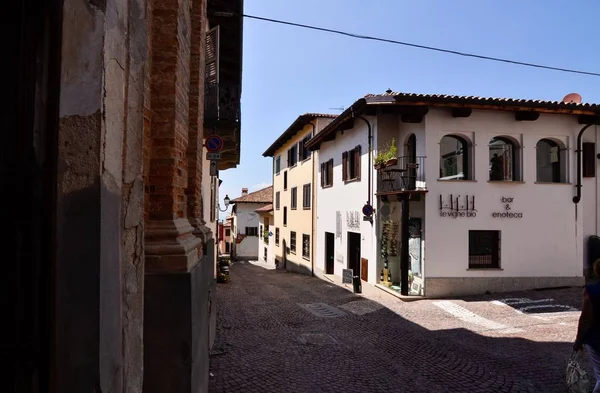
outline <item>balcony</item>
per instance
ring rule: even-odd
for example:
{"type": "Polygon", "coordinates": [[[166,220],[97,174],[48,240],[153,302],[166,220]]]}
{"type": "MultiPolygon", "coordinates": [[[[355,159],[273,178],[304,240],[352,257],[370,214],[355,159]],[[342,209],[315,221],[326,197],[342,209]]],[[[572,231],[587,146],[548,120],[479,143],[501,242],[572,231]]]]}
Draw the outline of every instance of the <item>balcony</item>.
{"type": "Polygon", "coordinates": [[[204,119],[205,125],[210,126],[220,122],[224,122],[237,123],[240,118],[240,96],[241,90],[239,85],[220,83],[216,83],[205,86],[205,106],[204,119]]]}
{"type": "Polygon", "coordinates": [[[390,194],[408,192],[426,192],[425,175],[425,157],[414,157],[405,156],[397,158],[397,164],[380,169],[378,172],[377,194],[390,194]]]}

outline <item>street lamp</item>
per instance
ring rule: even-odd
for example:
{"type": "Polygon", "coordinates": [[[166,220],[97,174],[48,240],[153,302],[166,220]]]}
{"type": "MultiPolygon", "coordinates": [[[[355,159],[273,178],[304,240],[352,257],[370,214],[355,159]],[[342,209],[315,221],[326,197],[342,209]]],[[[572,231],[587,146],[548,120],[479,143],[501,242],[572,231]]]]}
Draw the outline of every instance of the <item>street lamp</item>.
{"type": "Polygon", "coordinates": [[[230,203],[230,198],[226,195],[223,201],[224,201],[225,209],[221,211],[220,204],[218,206],[219,211],[224,212],[226,212],[230,203]]]}

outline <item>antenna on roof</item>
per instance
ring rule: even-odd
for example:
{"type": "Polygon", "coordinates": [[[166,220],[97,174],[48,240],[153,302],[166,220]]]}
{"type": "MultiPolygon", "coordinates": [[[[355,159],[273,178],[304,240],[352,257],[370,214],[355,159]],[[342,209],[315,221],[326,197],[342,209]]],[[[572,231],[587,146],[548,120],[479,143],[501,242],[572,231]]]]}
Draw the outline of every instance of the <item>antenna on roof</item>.
{"type": "Polygon", "coordinates": [[[343,106],[342,107],[334,108],[329,108],[327,109],[333,110],[344,111],[345,109],[343,106]]]}
{"type": "Polygon", "coordinates": [[[577,93],[569,93],[571,94],[567,94],[562,100],[562,102],[567,103],[581,103],[582,101],[582,96],[577,93]]]}

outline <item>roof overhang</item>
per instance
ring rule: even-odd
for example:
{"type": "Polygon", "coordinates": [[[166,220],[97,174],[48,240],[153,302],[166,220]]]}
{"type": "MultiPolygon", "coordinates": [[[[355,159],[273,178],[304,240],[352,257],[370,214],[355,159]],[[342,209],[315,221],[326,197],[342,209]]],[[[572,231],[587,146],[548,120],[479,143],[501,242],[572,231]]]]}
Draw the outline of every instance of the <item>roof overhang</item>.
{"type": "Polygon", "coordinates": [[[328,114],[307,113],[297,117],[295,121],[283,132],[263,154],[263,157],[273,157],[280,148],[282,147],[307,125],[313,121],[318,118],[334,118],[337,116],[328,114]]]}

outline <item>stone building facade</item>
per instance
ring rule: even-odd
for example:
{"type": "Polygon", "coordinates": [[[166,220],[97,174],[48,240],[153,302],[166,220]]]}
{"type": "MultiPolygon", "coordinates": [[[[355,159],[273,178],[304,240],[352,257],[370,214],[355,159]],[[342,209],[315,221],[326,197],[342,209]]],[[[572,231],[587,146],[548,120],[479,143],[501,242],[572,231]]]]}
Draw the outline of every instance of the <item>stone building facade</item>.
{"type": "Polygon", "coordinates": [[[7,213],[6,222],[16,229],[7,244],[15,244],[7,256],[11,262],[1,286],[16,296],[7,315],[17,343],[2,349],[15,359],[12,380],[3,381],[1,391],[112,392],[202,392],[208,390],[208,354],[214,333],[216,236],[210,229],[218,214],[206,214],[205,203],[215,210],[217,204],[201,191],[216,182],[203,174],[205,136],[216,133],[225,141],[219,170],[231,169],[239,164],[242,24],[243,0],[75,0],[53,1],[27,0],[8,9],[8,18],[15,21],[6,36],[15,37],[14,81],[5,88],[14,106],[4,121],[9,133],[1,149],[2,185],[16,190],[6,201],[16,209],[7,213]],[[24,208],[32,214],[18,215],[24,208]],[[26,247],[21,239],[30,239],[26,247]]]}

